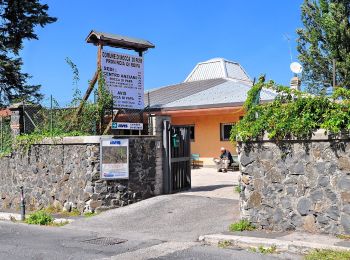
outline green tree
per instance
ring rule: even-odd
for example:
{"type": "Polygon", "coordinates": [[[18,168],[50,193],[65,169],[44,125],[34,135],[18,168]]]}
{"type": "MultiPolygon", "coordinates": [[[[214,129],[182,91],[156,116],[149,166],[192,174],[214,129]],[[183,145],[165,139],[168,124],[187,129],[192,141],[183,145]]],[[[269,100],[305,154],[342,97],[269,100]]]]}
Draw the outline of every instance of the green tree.
{"type": "Polygon", "coordinates": [[[332,86],[333,80],[333,59],[335,60],[336,66],[336,86],[350,89],[350,83],[350,0],[305,0],[301,7],[302,15],[302,20],[304,28],[297,30],[298,38],[298,44],[297,49],[300,54],[299,59],[304,68],[303,77],[303,81],[307,86],[309,91],[313,93],[318,93],[323,92],[328,88],[332,86]]]}
{"type": "Polygon", "coordinates": [[[16,100],[26,100],[32,102],[37,102],[42,96],[39,91],[41,85],[30,85],[26,83],[30,75],[21,71],[23,62],[18,52],[23,48],[23,41],[26,40],[38,39],[37,35],[34,31],[35,27],[39,25],[43,27],[47,24],[55,22],[57,19],[48,15],[48,5],[42,4],[37,0],[0,0],[0,87],[0,106],[4,106],[16,100]]]}

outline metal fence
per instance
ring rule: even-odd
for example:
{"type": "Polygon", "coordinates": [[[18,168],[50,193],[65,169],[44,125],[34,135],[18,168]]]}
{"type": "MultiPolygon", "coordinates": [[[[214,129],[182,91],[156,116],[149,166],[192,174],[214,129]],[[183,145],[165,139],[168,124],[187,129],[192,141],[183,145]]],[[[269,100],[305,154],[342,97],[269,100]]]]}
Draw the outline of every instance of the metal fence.
{"type": "Polygon", "coordinates": [[[152,133],[152,128],[149,122],[150,111],[148,105],[145,109],[139,110],[133,109],[105,108],[101,115],[97,115],[97,99],[84,105],[82,112],[78,116],[76,113],[79,102],[71,104],[67,106],[60,106],[58,102],[51,96],[50,101],[48,106],[38,105],[34,105],[24,102],[22,106],[23,110],[23,132],[26,133],[39,132],[54,136],[55,135],[73,132],[89,135],[146,135],[152,133]],[[122,129],[115,129],[116,122],[125,123],[143,123],[143,129],[138,130],[122,129]]]}
{"type": "MultiPolygon", "coordinates": [[[[22,102],[18,104],[18,114],[15,115],[16,120],[12,122],[17,131],[22,134],[36,134],[44,136],[83,135],[150,135],[154,134],[152,125],[151,112],[149,105],[140,110],[132,109],[109,108],[105,108],[102,112],[97,108],[98,100],[96,97],[91,101],[85,103],[84,108],[80,114],[76,114],[80,103],[80,99],[67,105],[61,106],[52,95],[41,104],[32,104],[28,102],[22,102]],[[143,123],[143,129],[129,129],[115,128],[117,122],[122,123],[130,123],[125,125],[132,125],[132,123],[143,123]],[[14,122],[18,119],[18,122],[14,122]]],[[[11,127],[11,116],[0,116],[0,154],[10,152],[14,143],[14,136],[11,127]]]]}

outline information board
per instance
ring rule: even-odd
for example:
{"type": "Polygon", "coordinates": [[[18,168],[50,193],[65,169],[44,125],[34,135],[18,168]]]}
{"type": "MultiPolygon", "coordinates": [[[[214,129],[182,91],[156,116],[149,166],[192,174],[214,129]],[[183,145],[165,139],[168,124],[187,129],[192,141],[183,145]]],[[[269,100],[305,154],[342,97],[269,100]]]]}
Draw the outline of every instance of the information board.
{"type": "Polygon", "coordinates": [[[119,53],[103,50],[101,54],[101,67],[107,87],[111,92],[113,96],[115,108],[144,109],[144,70],[143,59],[142,57],[119,53]]]}
{"type": "Polygon", "coordinates": [[[129,179],[129,144],[128,139],[101,139],[101,143],[100,147],[101,151],[101,179],[129,179]]]}

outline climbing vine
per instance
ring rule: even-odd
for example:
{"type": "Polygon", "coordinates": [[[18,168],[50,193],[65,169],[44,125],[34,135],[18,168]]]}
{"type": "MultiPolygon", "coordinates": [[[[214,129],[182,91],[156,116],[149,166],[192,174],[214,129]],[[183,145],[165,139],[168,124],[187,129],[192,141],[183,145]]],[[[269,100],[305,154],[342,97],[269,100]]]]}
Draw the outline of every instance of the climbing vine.
{"type": "Polygon", "coordinates": [[[343,88],[336,89],[331,97],[323,95],[316,96],[279,85],[272,81],[266,82],[262,76],[257,83],[249,90],[247,99],[244,105],[246,115],[232,128],[231,135],[231,141],[240,140],[245,141],[261,139],[266,132],[269,138],[278,140],[292,138],[309,138],[315,130],[322,128],[327,130],[328,132],[336,134],[344,130],[350,130],[350,91],[343,88]],[[258,103],[259,93],[262,91],[273,91],[276,95],[273,101],[265,103],[258,103]]]}

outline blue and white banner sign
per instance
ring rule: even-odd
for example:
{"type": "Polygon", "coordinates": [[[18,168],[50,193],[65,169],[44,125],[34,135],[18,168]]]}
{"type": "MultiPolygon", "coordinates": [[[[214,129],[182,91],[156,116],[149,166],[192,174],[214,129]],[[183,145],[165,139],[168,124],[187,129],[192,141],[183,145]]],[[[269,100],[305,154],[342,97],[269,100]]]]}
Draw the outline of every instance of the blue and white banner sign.
{"type": "Polygon", "coordinates": [[[143,130],[143,123],[136,123],[120,122],[113,122],[111,128],[113,129],[117,129],[122,130],[120,129],[131,130],[143,130]]]}

